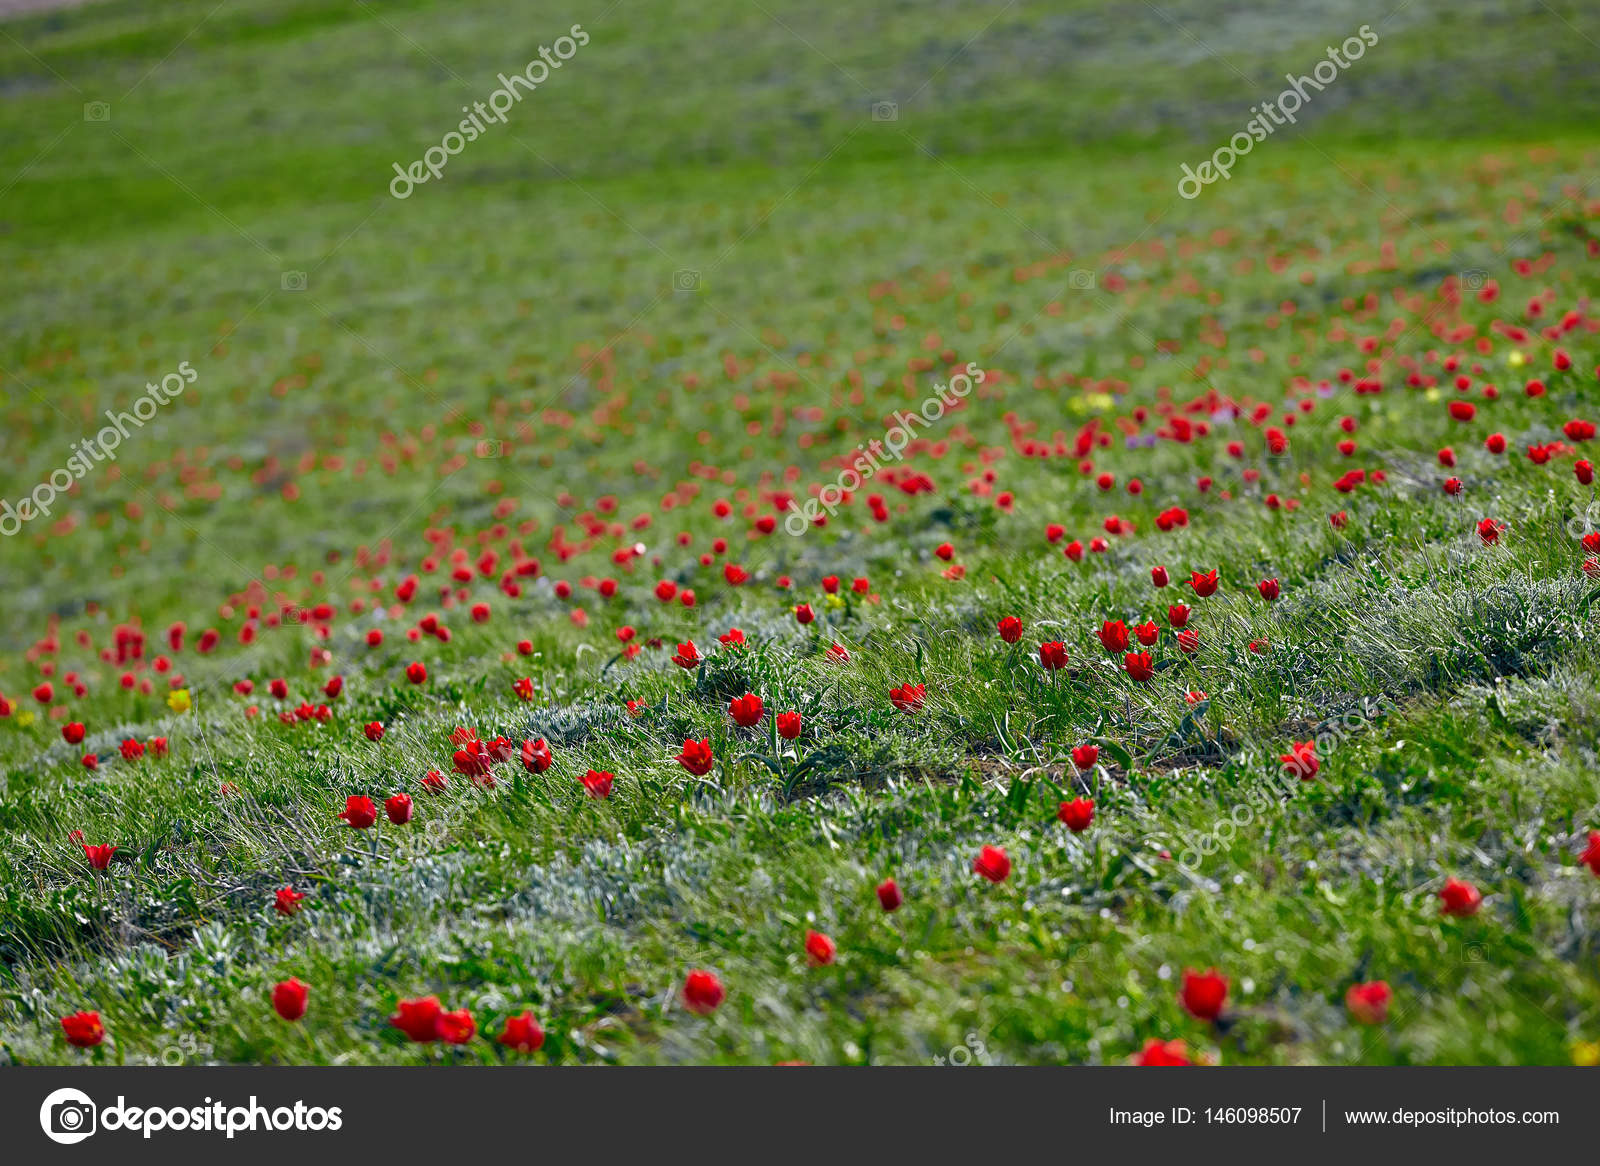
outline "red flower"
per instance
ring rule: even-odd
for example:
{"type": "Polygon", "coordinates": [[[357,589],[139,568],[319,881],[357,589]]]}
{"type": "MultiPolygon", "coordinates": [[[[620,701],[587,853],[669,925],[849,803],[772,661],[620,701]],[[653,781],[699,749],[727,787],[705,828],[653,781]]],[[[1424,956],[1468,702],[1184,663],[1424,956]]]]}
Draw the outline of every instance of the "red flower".
{"type": "Polygon", "coordinates": [[[1482,894],[1476,887],[1469,883],[1449,878],[1439,893],[1442,914],[1451,916],[1464,917],[1475,915],[1481,906],[1482,894]]]}
{"type": "Polygon", "coordinates": [[[801,713],[790,711],[778,715],[776,719],[776,727],[780,736],[790,740],[797,739],[800,735],[802,727],[801,713]]]}
{"type": "Polygon", "coordinates": [[[74,1014],[61,1018],[60,1022],[67,1042],[74,1047],[89,1048],[101,1044],[107,1034],[98,1011],[81,1011],[74,1014]]]}
{"type": "Polygon", "coordinates": [[[474,737],[465,742],[465,747],[455,752],[452,759],[455,771],[470,777],[477,778],[489,775],[496,759],[488,744],[474,737]]]}
{"type": "Polygon", "coordinates": [[[1065,667],[1068,659],[1068,654],[1063,642],[1047,642],[1041,644],[1038,651],[1041,664],[1047,671],[1055,671],[1065,667]]]}
{"type": "Polygon", "coordinates": [[[93,869],[102,871],[108,869],[114,852],[119,848],[115,845],[103,845],[83,845],[82,848],[86,858],[93,869]]]}
{"type": "Polygon", "coordinates": [[[808,604],[803,603],[795,606],[794,613],[798,623],[802,625],[808,625],[815,619],[812,607],[808,604]]]}
{"type": "Polygon", "coordinates": [[[1093,800],[1080,797],[1072,801],[1059,803],[1058,818],[1075,833],[1080,833],[1087,829],[1092,821],[1095,804],[1093,800]]]}
{"type": "Polygon", "coordinates": [[[997,625],[997,629],[1003,641],[1009,644],[1015,644],[1020,640],[1023,629],[1022,621],[1017,616],[1008,616],[1001,619],[997,625]]]}
{"type": "Polygon", "coordinates": [[[746,642],[746,638],[741,629],[734,627],[727,632],[719,636],[719,641],[723,644],[730,647],[742,646],[746,642]]]}
{"type": "Polygon", "coordinates": [[[373,826],[377,820],[376,807],[369,797],[357,795],[347,797],[346,808],[338,816],[354,829],[367,829],[373,826]]]}
{"type": "Polygon", "coordinates": [[[337,698],[341,694],[344,682],[342,676],[336,675],[329,680],[323,687],[323,691],[326,697],[331,700],[337,698]]]}
{"type": "Polygon", "coordinates": [[[1152,582],[1156,588],[1163,588],[1167,586],[1169,582],[1169,577],[1167,569],[1163,566],[1158,565],[1152,568],[1151,572],[1152,582]]]}
{"type": "Polygon", "coordinates": [[[149,743],[148,748],[152,755],[156,757],[166,756],[168,752],[168,743],[166,737],[153,737],[149,743]]]}
{"type": "Polygon", "coordinates": [[[691,1011],[699,1015],[709,1015],[717,1009],[725,998],[726,992],[721,982],[715,974],[706,970],[694,969],[687,974],[682,991],[682,995],[685,1006],[691,1011]]]}
{"type": "Polygon", "coordinates": [[[981,850],[978,856],[973,860],[972,869],[975,873],[996,884],[1005,881],[1011,871],[1011,861],[1003,849],[986,845],[981,850]]]}
{"type": "Polygon", "coordinates": [[[750,727],[758,723],[762,718],[764,709],[761,699],[752,693],[736,698],[730,702],[729,713],[735,723],[743,727],[750,727]]]}
{"type": "Polygon", "coordinates": [[[397,825],[405,824],[411,820],[413,809],[412,800],[409,795],[402,792],[393,795],[385,801],[385,812],[391,823],[397,825]]]}
{"type": "Polygon", "coordinates": [[[1585,459],[1577,461],[1574,465],[1574,472],[1579,483],[1583,485],[1591,485],[1594,480],[1594,468],[1591,462],[1585,459]]]}
{"type": "Polygon", "coordinates": [[[61,731],[64,741],[75,746],[83,741],[86,731],[85,725],[78,722],[71,722],[64,726],[61,731]]]}
{"type": "Polygon", "coordinates": [[[1099,630],[1098,635],[1106,651],[1113,653],[1126,651],[1129,644],[1129,631],[1122,620],[1105,621],[1099,630]]]}
{"type": "Polygon", "coordinates": [[[1179,1001],[1185,1009],[1198,1019],[1215,1021],[1222,1012],[1228,992],[1228,980],[1213,967],[1203,974],[1186,968],[1182,974],[1179,1001]]]}
{"type": "Polygon", "coordinates": [[[1092,743],[1072,748],[1071,755],[1074,766],[1081,772],[1090,769],[1097,763],[1099,755],[1099,747],[1092,743]]]}
{"type": "Polygon", "coordinates": [[[389,1023],[403,1032],[414,1042],[425,1043],[438,1039],[439,1021],[442,1014],[442,1008],[437,995],[423,998],[397,1001],[397,1012],[389,1017],[389,1023]]]}
{"type": "Polygon", "coordinates": [[[286,1021],[298,1021],[306,1014],[308,999],[308,986],[292,976],[290,979],[276,984],[272,992],[272,1004],[275,1011],[286,1021]]]}
{"type": "Polygon", "coordinates": [[[952,560],[954,553],[954,549],[952,543],[946,542],[939,545],[933,553],[942,560],[947,561],[952,560]]]}
{"type": "Polygon", "coordinates": [[[833,664],[845,664],[850,662],[851,658],[850,654],[843,646],[833,642],[825,654],[826,661],[833,664]]]}
{"type": "Polygon", "coordinates": [[[363,731],[368,740],[375,742],[381,740],[385,731],[384,726],[379,722],[370,722],[365,726],[363,731]]]}
{"type": "Polygon", "coordinates": [[[897,910],[903,904],[903,897],[894,879],[890,877],[876,887],[876,893],[883,911],[890,912],[897,910]]]}
{"type": "Polygon", "coordinates": [[[1187,623],[1192,611],[1188,606],[1180,603],[1168,607],[1168,617],[1170,626],[1176,629],[1184,627],[1187,623]]]}
{"type": "Polygon", "coordinates": [[[296,891],[291,887],[287,886],[278,890],[275,895],[274,908],[280,915],[287,916],[293,915],[298,911],[300,902],[304,900],[307,896],[296,891]]]}
{"type": "Polygon", "coordinates": [[[522,701],[531,701],[535,693],[535,687],[531,678],[520,678],[513,682],[513,691],[522,701]]]}
{"type": "Polygon", "coordinates": [[[549,769],[553,763],[553,754],[543,738],[533,740],[525,740],[521,750],[521,759],[524,766],[529,772],[542,773],[549,769]]]}
{"type": "Polygon", "coordinates": [[[1477,525],[1477,532],[1484,545],[1492,545],[1498,541],[1502,528],[1494,519],[1485,517],[1477,525]]]}
{"type": "Polygon", "coordinates": [[[672,658],[673,662],[682,668],[687,669],[693,668],[703,659],[693,642],[689,642],[678,644],[676,653],[672,658]]]}
{"type": "Polygon", "coordinates": [[[136,740],[130,738],[123,741],[120,747],[120,753],[125,760],[132,761],[137,760],[145,754],[145,746],[136,740]]]}
{"type": "Polygon", "coordinates": [[[407,665],[405,672],[407,678],[412,684],[419,685],[427,681],[427,671],[425,665],[418,660],[407,665]]]}
{"type": "Polygon", "coordinates": [[[1180,650],[1187,654],[1194,654],[1198,647],[1198,633],[1193,629],[1182,629],[1175,634],[1180,650]]]}
{"type": "Polygon", "coordinates": [[[1159,628],[1152,619],[1143,624],[1135,626],[1132,630],[1141,645],[1148,646],[1154,645],[1159,638],[1159,628]]]}
{"type": "Polygon", "coordinates": [[[609,772],[589,769],[580,779],[587,795],[592,798],[599,799],[610,798],[615,775],[609,772]]]}
{"type": "Polygon", "coordinates": [[[1452,400],[1448,407],[1449,415],[1458,422],[1467,422],[1472,421],[1476,414],[1476,407],[1472,402],[1460,400],[1452,400]]]}
{"type": "Polygon", "coordinates": [[[530,1054],[541,1048],[546,1035],[529,1010],[518,1016],[507,1017],[497,1042],[517,1052],[530,1054]]]}
{"type": "Polygon", "coordinates": [[[445,792],[448,788],[448,778],[437,770],[429,770],[421,780],[422,788],[431,794],[439,794],[445,792]]]}
{"type": "Polygon", "coordinates": [[[1461,479],[1454,477],[1450,477],[1443,484],[1443,489],[1446,495],[1451,496],[1455,496],[1460,494],[1464,488],[1461,479]]]}
{"type": "Polygon", "coordinates": [[[1154,669],[1152,657],[1147,651],[1137,653],[1130,653],[1125,656],[1125,669],[1130,678],[1136,682],[1145,683],[1149,682],[1154,676],[1154,669]]]}
{"type": "Polygon", "coordinates": [[[1383,981],[1352,984],[1345,995],[1345,1004],[1354,1019],[1363,1024],[1374,1025],[1385,1023],[1388,1017],[1388,1008],[1392,995],[1389,985],[1383,981]]]}
{"type": "Polygon", "coordinates": [[[909,713],[920,710],[924,706],[925,692],[925,686],[921,684],[904,684],[890,690],[889,697],[892,705],[901,711],[909,713]]]}
{"type": "Polygon", "coordinates": [[[1213,570],[1206,574],[1195,571],[1191,572],[1191,586],[1197,597],[1207,597],[1215,593],[1218,587],[1218,570],[1213,570]]]}
{"type": "Polygon", "coordinates": [[[1276,600],[1280,593],[1280,585],[1277,578],[1263,579],[1257,584],[1257,588],[1263,599],[1270,602],[1276,600]]]}
{"type": "Polygon", "coordinates": [[[53,700],[54,694],[53,686],[48,682],[44,682],[33,688],[33,696],[40,704],[49,704],[53,700]]]}
{"type": "Polygon", "coordinates": [[[1600,878],[1600,830],[1590,832],[1587,842],[1587,848],[1579,857],[1580,863],[1587,865],[1596,876],[1600,878]]]}
{"type": "Polygon", "coordinates": [[[1286,772],[1299,777],[1303,781],[1313,780],[1320,767],[1320,759],[1315,755],[1315,741],[1292,742],[1290,752],[1279,756],[1280,760],[1286,772]]]}
{"type": "Polygon", "coordinates": [[[836,956],[836,943],[826,935],[813,930],[808,930],[805,940],[805,948],[808,962],[813,968],[833,964],[836,956]]]}
{"type": "Polygon", "coordinates": [[[1134,1065],[1150,1067],[1174,1067],[1191,1065],[1184,1042],[1177,1040],[1163,1042],[1155,1038],[1150,1038],[1143,1048],[1133,1059],[1134,1065]]]}
{"type": "Polygon", "coordinates": [[[687,771],[698,776],[702,776],[710,772],[713,767],[714,759],[708,738],[698,741],[689,738],[684,741],[682,749],[677,759],[687,771]]]}
{"type": "Polygon", "coordinates": [[[447,1012],[441,1011],[436,1022],[436,1034],[439,1040],[452,1044],[466,1044],[476,1033],[476,1024],[469,1010],[462,1009],[457,1011],[447,1012]]]}

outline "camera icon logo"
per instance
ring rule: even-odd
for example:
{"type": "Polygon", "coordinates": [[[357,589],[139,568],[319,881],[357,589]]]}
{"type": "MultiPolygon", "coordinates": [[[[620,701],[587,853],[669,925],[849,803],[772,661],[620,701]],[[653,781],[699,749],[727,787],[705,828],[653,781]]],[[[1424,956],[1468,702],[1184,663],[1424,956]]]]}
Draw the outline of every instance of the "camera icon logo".
{"type": "Polygon", "coordinates": [[[475,456],[479,458],[499,458],[505,455],[505,444],[500,440],[485,439],[477,442],[474,447],[475,456]]]}
{"type": "Polygon", "coordinates": [[[873,102],[871,109],[871,120],[878,122],[895,122],[899,120],[899,107],[896,102],[884,101],[873,102]]]}
{"type": "Polygon", "coordinates": [[[681,269],[674,272],[673,279],[673,289],[677,292],[693,292],[698,290],[700,286],[700,273],[693,269],[681,269]]]}
{"type": "Polygon", "coordinates": [[[308,277],[305,271],[290,270],[282,272],[281,279],[281,290],[288,292],[300,292],[306,290],[308,285],[308,277]]]}
{"type": "Polygon", "coordinates": [[[40,1121],[44,1134],[58,1144],[76,1144],[93,1135],[97,1129],[97,1107],[90,1097],[77,1089],[63,1088],[50,1093],[41,1105],[40,1121]]]}
{"type": "Polygon", "coordinates": [[[1484,288],[1488,280],[1488,272],[1482,269],[1464,269],[1460,274],[1460,282],[1466,289],[1478,290],[1484,288]]]}
{"type": "Polygon", "coordinates": [[[111,108],[109,103],[101,101],[86,102],[83,108],[84,112],[83,116],[86,122],[108,122],[111,117],[111,108]]]}
{"type": "Polygon", "coordinates": [[[1097,283],[1096,271],[1088,269],[1074,269],[1069,272],[1068,281],[1069,288],[1073,290],[1095,290],[1097,283]]]}

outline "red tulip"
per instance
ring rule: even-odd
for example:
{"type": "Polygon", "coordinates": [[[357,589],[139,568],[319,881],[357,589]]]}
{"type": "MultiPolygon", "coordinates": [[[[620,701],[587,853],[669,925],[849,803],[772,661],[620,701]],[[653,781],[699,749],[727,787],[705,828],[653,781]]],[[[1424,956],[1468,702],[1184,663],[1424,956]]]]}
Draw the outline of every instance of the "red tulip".
{"type": "Polygon", "coordinates": [[[401,1000],[397,1002],[397,1010],[389,1019],[389,1023],[403,1032],[414,1042],[425,1043],[438,1039],[442,1008],[437,995],[413,1000],[401,1000]]]}
{"type": "Polygon", "coordinates": [[[375,742],[381,740],[385,731],[384,726],[379,722],[373,721],[364,726],[364,734],[368,740],[375,742]]]}
{"type": "Polygon", "coordinates": [[[275,895],[274,908],[280,915],[287,916],[293,915],[298,911],[300,902],[304,900],[307,896],[296,891],[291,887],[287,886],[278,890],[275,895]]]}
{"type": "Polygon", "coordinates": [[[62,737],[68,743],[74,745],[81,743],[85,737],[86,729],[84,724],[77,722],[72,722],[62,727],[62,737]]]}
{"type": "Polygon", "coordinates": [[[1152,568],[1151,573],[1153,585],[1157,588],[1163,588],[1167,586],[1169,582],[1169,577],[1167,569],[1163,566],[1158,565],[1152,568]]]}
{"type": "Polygon", "coordinates": [[[1076,769],[1081,772],[1089,770],[1097,763],[1100,751],[1098,746],[1093,744],[1087,744],[1072,748],[1071,757],[1076,769]]]}
{"type": "Polygon", "coordinates": [[[407,665],[405,674],[409,682],[415,685],[419,685],[427,681],[427,670],[424,664],[418,660],[407,665]]]}
{"type": "Polygon", "coordinates": [[[1002,848],[985,845],[972,863],[973,872],[996,884],[1006,880],[1011,872],[1011,860],[1002,848]]]}
{"type": "Polygon", "coordinates": [[[375,805],[369,797],[358,795],[347,797],[346,808],[338,816],[354,829],[368,829],[377,822],[377,813],[375,805]]]}
{"type": "Polygon", "coordinates": [[[1293,742],[1290,752],[1279,756],[1280,760],[1286,772],[1298,777],[1303,781],[1313,780],[1320,767],[1320,759],[1315,755],[1315,741],[1293,742]]]}
{"type": "Polygon", "coordinates": [[[1191,1065],[1184,1042],[1177,1040],[1163,1042],[1155,1038],[1150,1038],[1143,1048],[1132,1060],[1135,1065],[1150,1067],[1174,1067],[1191,1065]]]}
{"type": "Polygon", "coordinates": [[[1130,678],[1136,682],[1145,683],[1149,682],[1154,676],[1154,669],[1152,657],[1147,651],[1138,653],[1130,653],[1125,656],[1125,669],[1130,678]]]}
{"type": "Polygon", "coordinates": [[[1494,519],[1485,517],[1477,525],[1477,532],[1484,545],[1492,545],[1498,541],[1502,528],[1494,519]]]}
{"type": "Polygon", "coordinates": [[[1122,620],[1104,622],[1099,630],[1098,635],[1106,651],[1114,653],[1119,652],[1125,652],[1129,644],[1129,631],[1122,620]]]}
{"type": "Polygon", "coordinates": [[[1038,652],[1042,667],[1048,671],[1060,670],[1066,666],[1068,658],[1067,648],[1060,642],[1047,642],[1040,645],[1038,652]]]}
{"type": "Polygon", "coordinates": [[[1581,485],[1591,485],[1594,480],[1594,468],[1591,462],[1585,459],[1577,461],[1574,465],[1575,476],[1581,485]]]}
{"type": "Polygon", "coordinates": [[[1022,620],[1015,616],[1008,616],[1000,619],[997,629],[1003,641],[1009,644],[1015,644],[1020,640],[1023,630],[1022,620]]]}
{"type": "Polygon", "coordinates": [[[684,768],[693,775],[702,776],[710,772],[714,764],[714,759],[708,738],[698,741],[689,738],[684,741],[682,749],[677,759],[684,768]]]}
{"type": "Polygon", "coordinates": [[[1187,623],[1192,609],[1183,604],[1169,606],[1168,617],[1170,626],[1175,629],[1184,627],[1187,623]]]}
{"type": "Polygon", "coordinates": [[[762,719],[764,710],[761,698],[750,692],[729,702],[729,713],[735,723],[742,727],[752,727],[762,719]]]}
{"type": "Polygon", "coordinates": [[[125,760],[133,761],[142,757],[145,752],[145,746],[136,740],[130,738],[123,741],[119,748],[120,753],[125,760]]]}
{"type": "Polygon", "coordinates": [[[308,1001],[308,986],[292,977],[275,985],[272,992],[272,1004],[275,1011],[286,1021],[298,1021],[306,1014],[308,1001]]]}
{"type": "Polygon", "coordinates": [[[1392,993],[1388,984],[1383,981],[1352,984],[1345,995],[1346,1007],[1354,1019],[1363,1024],[1376,1025],[1386,1022],[1392,993]]]}
{"type": "Polygon", "coordinates": [[[83,845],[82,849],[92,869],[104,871],[108,868],[114,852],[119,848],[115,845],[83,845]]]}
{"type": "Polygon", "coordinates": [[[802,715],[795,711],[789,711],[776,716],[776,727],[779,735],[786,739],[793,740],[800,736],[802,728],[802,715]]]}
{"type": "Polygon", "coordinates": [[[713,972],[697,969],[689,972],[682,989],[682,996],[686,1008],[699,1015],[709,1015],[717,1009],[725,998],[726,992],[718,977],[713,972]]]}
{"type": "Polygon", "coordinates": [[[836,946],[833,940],[824,934],[811,930],[806,933],[805,948],[808,962],[813,968],[833,964],[836,956],[836,946]]]}
{"type": "Polygon", "coordinates": [[[413,810],[412,799],[406,793],[397,793],[385,800],[385,812],[391,823],[397,825],[405,824],[411,820],[413,810]]]}
{"type": "Polygon", "coordinates": [[[687,669],[695,667],[703,659],[693,642],[689,642],[678,644],[676,653],[672,658],[673,662],[682,668],[687,669]]]}
{"type": "Polygon", "coordinates": [[[553,754],[543,738],[532,740],[525,740],[521,750],[521,762],[529,772],[542,773],[549,769],[553,763],[553,754]]]}
{"type": "Polygon", "coordinates": [[[1464,917],[1475,915],[1481,906],[1482,894],[1476,887],[1469,883],[1451,878],[1446,881],[1439,893],[1442,914],[1451,916],[1464,917]]]}
{"type": "Polygon", "coordinates": [[[897,709],[903,712],[909,713],[917,711],[923,707],[925,696],[925,686],[921,684],[912,684],[908,683],[891,689],[889,693],[891,704],[897,709]]]}
{"type": "Polygon", "coordinates": [[[1263,579],[1257,584],[1257,588],[1263,599],[1269,602],[1275,601],[1280,596],[1280,586],[1277,578],[1263,579]]]}
{"type": "Polygon", "coordinates": [[[1203,974],[1187,968],[1183,971],[1179,995],[1180,1004],[1197,1019],[1215,1021],[1222,1012],[1228,992],[1228,980],[1213,967],[1203,974]]]}
{"type": "Polygon", "coordinates": [[[1587,841],[1587,848],[1579,857],[1580,863],[1588,866],[1593,874],[1600,878],[1600,829],[1589,833],[1587,841]]]}
{"type": "Polygon", "coordinates": [[[80,1048],[88,1048],[100,1045],[107,1034],[98,1011],[81,1011],[60,1019],[65,1038],[70,1045],[80,1048]]]}
{"type": "Polygon", "coordinates": [[[1159,628],[1152,619],[1143,624],[1137,625],[1131,629],[1141,645],[1148,646],[1154,645],[1159,638],[1159,628]]]}
{"type": "Polygon", "coordinates": [[[589,769],[580,779],[586,793],[590,798],[599,799],[605,799],[610,797],[615,776],[609,772],[589,769]]]}
{"type": "Polygon", "coordinates": [[[435,1028],[437,1039],[452,1044],[466,1044],[476,1033],[476,1024],[469,1010],[462,1009],[449,1012],[441,1011],[437,1019],[435,1028]]]}
{"type": "Polygon", "coordinates": [[[1059,803],[1058,817],[1073,833],[1080,833],[1087,829],[1092,821],[1095,805],[1093,800],[1080,797],[1072,801],[1059,803]]]}
{"type": "Polygon", "coordinates": [[[889,878],[875,888],[882,909],[886,912],[896,911],[903,903],[902,895],[894,879],[889,878]]]}
{"type": "Polygon", "coordinates": [[[1197,597],[1207,597],[1215,593],[1218,587],[1218,570],[1213,570],[1206,574],[1195,571],[1191,571],[1191,586],[1197,597]]]}
{"type": "Polygon", "coordinates": [[[529,1010],[518,1016],[507,1017],[497,1042],[519,1053],[530,1054],[541,1048],[546,1034],[529,1010]]]}

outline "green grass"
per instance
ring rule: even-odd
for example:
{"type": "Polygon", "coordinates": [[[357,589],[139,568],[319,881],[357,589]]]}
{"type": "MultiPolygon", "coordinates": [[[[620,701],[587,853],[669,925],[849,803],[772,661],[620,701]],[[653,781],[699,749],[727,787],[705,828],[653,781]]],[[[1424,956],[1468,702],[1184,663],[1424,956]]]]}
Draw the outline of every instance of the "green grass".
{"type": "Polygon", "coordinates": [[[1595,527],[1569,451],[1540,466],[1521,454],[1596,409],[1596,319],[1551,342],[1536,330],[1596,296],[1593,13],[1576,4],[1406,4],[1297,130],[1281,132],[1195,201],[1176,197],[1176,178],[1371,14],[1353,6],[1033,4],[581,6],[548,18],[493,4],[111,3],[0,25],[0,279],[11,321],[0,353],[1,497],[15,502],[180,360],[199,378],[44,518],[0,542],[8,616],[1,628],[0,1062],[479,1062],[510,1057],[491,1041],[413,1046],[386,1023],[397,999],[435,993],[493,1037],[506,1014],[533,1009],[551,1062],[927,1064],[978,1042],[996,1063],[1121,1062],[1155,1036],[1227,1063],[1569,1063],[1600,1037],[1594,877],[1574,858],[1600,820],[1597,586],[1572,535],[1595,527]],[[993,374],[907,463],[937,486],[915,498],[877,480],[892,514],[875,523],[858,498],[824,529],[786,536],[774,490],[805,491],[968,360],[993,374]],[[594,37],[552,81],[402,203],[384,187],[497,82],[575,21],[594,37]],[[1245,410],[1193,442],[1094,449],[1118,489],[1102,494],[1070,449],[1081,426],[1212,394],[1245,410]],[[419,778],[450,767],[454,728],[550,741],[555,766],[429,797],[419,778]],[[1161,626],[1154,683],[1134,685],[1093,634],[1109,618],[1161,626]],[[792,758],[724,711],[744,691],[805,716],[792,758]],[[1174,998],[1183,968],[1217,966],[1231,979],[1223,1024],[1190,1018],[1174,998]],[[1469,425],[1445,417],[1453,352],[1503,390],[1469,425]],[[353,832],[335,817],[350,794],[414,796],[412,823],[353,832]],[[712,1018],[689,1015],[678,992],[692,967],[714,968],[729,994],[712,1018]],[[1345,988],[1381,978],[1395,989],[1387,1025],[1352,1024],[1345,988]],[[501,559],[445,604],[438,547],[501,559]],[[1272,457],[1249,410],[1314,400],[1272,457]],[[63,1044],[59,1017],[96,1008],[111,1036],[89,1054],[63,1044]],[[271,985],[292,975],[312,986],[310,1014],[290,1025],[270,1009],[271,985]],[[336,673],[346,682],[327,723],[278,722],[336,673]],[[1116,513],[1138,528],[1076,564],[1060,553],[1116,513]],[[1476,917],[1441,918],[1436,892],[1452,876],[1484,890],[1476,917]],[[45,713],[29,695],[47,665],[87,681],[45,713]],[[139,662],[103,661],[114,625],[137,620],[149,637],[139,662]],[[245,618],[329,602],[332,621],[288,619],[239,644],[245,618]],[[1280,754],[1319,740],[1317,780],[1284,783],[1280,754]],[[1014,872],[991,886],[969,869],[984,844],[1005,847],[1014,872]],[[673,760],[687,737],[710,739],[717,767],[697,778],[673,760]],[[608,496],[621,526],[560,561],[608,496]],[[1092,828],[1072,835],[1055,807],[1082,792],[1097,801],[1092,828]],[[108,872],[91,873],[71,831],[120,847],[108,872]],[[1199,652],[1179,651],[1165,609],[1191,604],[1199,652]],[[1460,272],[1498,280],[1500,300],[1454,302],[1460,272]],[[1385,391],[1357,396],[1337,375],[1372,359],[1385,391]],[[117,745],[161,735],[171,755],[124,763],[117,745]],[[177,619],[190,633],[166,674],[150,664],[177,619]],[[494,584],[522,556],[541,560],[515,599],[494,584]],[[610,799],[587,799],[577,778],[592,767],[617,775],[610,799]],[[838,942],[834,966],[806,966],[809,928],[838,942]],[[424,584],[405,611],[374,612],[413,571],[424,584]],[[923,682],[926,707],[899,713],[888,690],[923,682]],[[667,659],[689,637],[712,658],[691,672],[667,659]],[[1043,674],[1040,641],[1064,641],[1071,667],[1043,674]],[[1351,467],[1388,475],[1343,495],[1331,483],[1351,467]],[[654,598],[660,578],[695,590],[694,608],[654,598]],[[310,896],[287,920],[269,906],[285,884],[310,896]],[[892,875],[907,902],[886,915],[872,889],[892,875]],[[1102,764],[1076,775],[1068,751],[1094,739],[1102,764]],[[1197,600],[1183,581],[1215,567],[1223,588],[1197,600]],[[404,638],[432,610],[453,638],[404,638]],[[1027,628],[1014,649],[994,629],[1011,614],[1027,628]],[[1474,532],[1484,516],[1508,524],[1494,547],[1474,532]],[[1157,531],[1168,506],[1188,509],[1187,527],[1157,531]],[[710,653],[735,625],[749,646],[710,653]],[[178,674],[194,708],[167,707],[178,674]]]}

